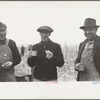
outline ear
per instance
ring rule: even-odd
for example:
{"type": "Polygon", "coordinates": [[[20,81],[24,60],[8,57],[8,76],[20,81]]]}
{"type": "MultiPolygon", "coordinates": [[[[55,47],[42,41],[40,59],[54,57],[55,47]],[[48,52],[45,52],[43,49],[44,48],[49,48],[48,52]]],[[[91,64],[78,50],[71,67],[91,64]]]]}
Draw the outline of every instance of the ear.
{"type": "Polygon", "coordinates": [[[7,34],[7,30],[5,30],[5,37],[7,34]]]}
{"type": "Polygon", "coordinates": [[[51,31],[49,34],[50,37],[51,33],[51,31]]]}

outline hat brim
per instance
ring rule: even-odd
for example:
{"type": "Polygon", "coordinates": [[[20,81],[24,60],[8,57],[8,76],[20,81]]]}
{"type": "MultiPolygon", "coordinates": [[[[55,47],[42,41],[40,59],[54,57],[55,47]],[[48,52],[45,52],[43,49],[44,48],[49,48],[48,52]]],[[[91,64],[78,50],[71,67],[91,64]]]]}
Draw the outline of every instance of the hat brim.
{"type": "Polygon", "coordinates": [[[53,30],[49,30],[43,29],[39,29],[36,31],[40,32],[45,31],[49,32],[53,32],[53,30]]]}
{"type": "Polygon", "coordinates": [[[93,27],[97,28],[100,27],[100,26],[96,25],[97,26],[81,26],[80,29],[84,29],[88,27],[93,27]]]}

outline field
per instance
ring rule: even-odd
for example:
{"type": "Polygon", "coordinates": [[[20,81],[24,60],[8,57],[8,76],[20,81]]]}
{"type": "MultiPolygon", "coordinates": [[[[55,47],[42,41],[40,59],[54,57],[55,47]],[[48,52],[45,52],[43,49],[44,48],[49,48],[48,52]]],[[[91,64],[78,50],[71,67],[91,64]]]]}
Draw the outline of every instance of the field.
{"type": "Polygon", "coordinates": [[[57,67],[58,73],[58,81],[64,81],[62,82],[67,81],[76,81],[77,75],[77,73],[74,69],[74,62],[77,56],[78,50],[78,46],[70,45],[69,47],[66,43],[63,47],[62,45],[62,49],[64,57],[65,62],[63,66],[64,67],[58,68],[57,67]]]}
{"type": "MultiPolygon", "coordinates": [[[[60,67],[57,67],[58,79],[59,82],[64,81],[62,82],[71,81],[76,81],[77,75],[77,73],[74,69],[74,62],[77,56],[78,46],[74,45],[70,45],[69,47],[66,43],[62,46],[61,46],[64,57],[64,59],[65,63],[64,63],[63,67],[59,68],[60,67]]],[[[21,76],[31,74],[31,68],[27,65],[26,60],[27,62],[27,55],[28,47],[26,47],[25,51],[25,55],[26,56],[22,57],[22,60],[20,64],[16,66],[15,67],[15,72],[16,76],[21,76]]],[[[19,50],[20,52],[20,47],[19,50]]]]}

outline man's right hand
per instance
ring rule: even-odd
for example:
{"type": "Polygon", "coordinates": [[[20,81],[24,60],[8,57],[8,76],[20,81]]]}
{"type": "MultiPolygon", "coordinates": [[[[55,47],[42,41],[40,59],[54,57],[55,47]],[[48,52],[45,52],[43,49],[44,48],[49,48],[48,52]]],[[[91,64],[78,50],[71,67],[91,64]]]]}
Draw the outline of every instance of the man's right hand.
{"type": "Polygon", "coordinates": [[[78,63],[74,65],[75,69],[75,71],[79,71],[78,70],[80,63],[78,63]]]}
{"type": "Polygon", "coordinates": [[[80,71],[81,70],[79,67],[83,68],[81,69],[86,68],[84,67],[86,66],[81,63],[77,63],[76,65],[75,63],[75,69],[76,71],[80,71]]]}

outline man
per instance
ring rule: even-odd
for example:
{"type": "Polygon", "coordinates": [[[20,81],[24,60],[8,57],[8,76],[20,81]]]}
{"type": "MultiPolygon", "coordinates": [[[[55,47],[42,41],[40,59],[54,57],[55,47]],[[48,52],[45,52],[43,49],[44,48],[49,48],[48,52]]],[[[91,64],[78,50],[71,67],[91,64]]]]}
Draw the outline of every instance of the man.
{"type": "Polygon", "coordinates": [[[80,30],[81,28],[84,32],[84,34],[86,38],[82,43],[80,43],[79,49],[78,56],[75,62],[75,69],[78,70],[78,76],[77,80],[80,81],[100,81],[100,37],[96,34],[99,26],[97,25],[96,24],[96,20],[92,18],[87,18],[84,23],[84,26],[80,27],[80,30]]]}
{"type": "Polygon", "coordinates": [[[63,54],[62,54],[60,45],[51,41],[49,38],[49,37],[51,34],[52,31],[53,33],[53,29],[47,26],[41,26],[43,27],[39,27],[37,30],[39,33],[41,37],[41,42],[34,45],[33,46],[33,51],[37,51],[37,53],[34,57],[34,54],[33,57],[30,53],[29,56],[28,61],[27,61],[30,67],[35,67],[34,72],[34,81],[57,81],[57,71],[56,67],[59,66],[57,67],[62,67],[64,63],[63,54]]]}
{"type": "Polygon", "coordinates": [[[7,31],[7,27],[4,23],[0,22],[0,82],[12,82],[16,81],[15,78],[14,70],[14,66],[20,63],[21,59],[20,55],[15,42],[13,40],[9,39],[6,38],[7,31]]]}
{"type": "Polygon", "coordinates": [[[25,48],[22,44],[21,49],[21,56],[23,57],[24,56],[25,48]]]}

